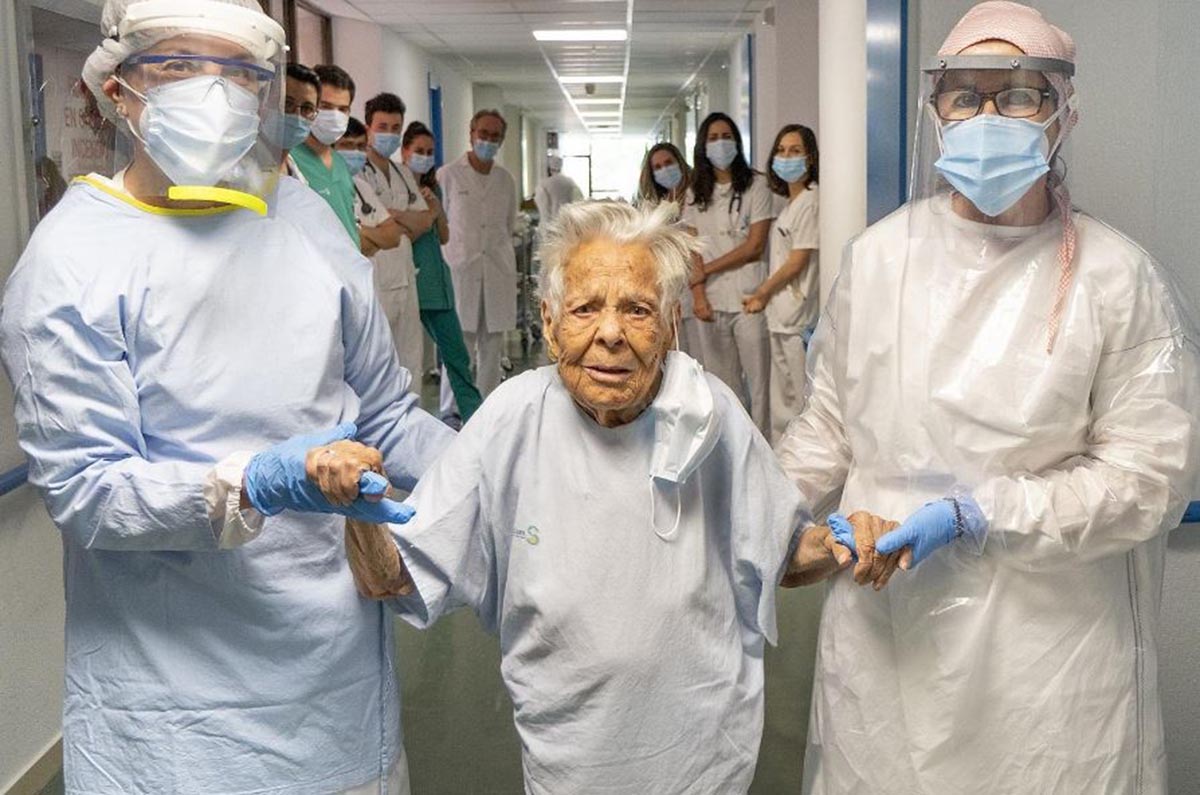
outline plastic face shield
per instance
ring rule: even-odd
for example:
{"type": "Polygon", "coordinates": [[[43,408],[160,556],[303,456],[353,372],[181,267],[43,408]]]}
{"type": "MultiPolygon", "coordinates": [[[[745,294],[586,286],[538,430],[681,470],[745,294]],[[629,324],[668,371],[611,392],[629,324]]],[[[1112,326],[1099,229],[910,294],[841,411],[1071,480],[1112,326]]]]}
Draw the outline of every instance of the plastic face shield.
{"type": "Polygon", "coordinates": [[[942,137],[946,130],[984,113],[1046,125],[1047,149],[1051,158],[1059,151],[1073,120],[1074,91],[1070,81],[1075,67],[1067,61],[1018,55],[959,55],[937,57],[924,64],[917,110],[917,126],[910,184],[910,200],[916,200],[948,195],[952,188],[935,166],[943,152],[942,137]]]}
{"type": "Polygon", "coordinates": [[[134,6],[122,24],[121,35],[157,37],[157,32],[172,33],[125,61],[116,74],[126,98],[128,129],[140,143],[137,157],[147,157],[163,175],[147,190],[139,180],[139,199],[190,203],[194,207],[218,204],[241,206],[265,215],[278,181],[282,152],[275,136],[265,135],[268,120],[277,119],[283,108],[285,46],[283,30],[266,15],[227,4],[205,4],[205,15],[197,19],[175,0],[151,0],[134,6]]]}

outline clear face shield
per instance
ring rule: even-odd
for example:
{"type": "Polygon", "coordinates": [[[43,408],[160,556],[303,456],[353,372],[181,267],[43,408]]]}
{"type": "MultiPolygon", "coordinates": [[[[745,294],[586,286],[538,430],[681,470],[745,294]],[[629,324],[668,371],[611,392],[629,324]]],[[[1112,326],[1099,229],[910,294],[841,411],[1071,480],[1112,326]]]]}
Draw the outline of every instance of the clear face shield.
{"type": "Polygon", "coordinates": [[[1067,61],[1018,55],[963,55],[938,57],[923,68],[910,198],[954,205],[963,216],[998,220],[1009,225],[1033,225],[1044,219],[1045,203],[1024,201],[1031,190],[1045,190],[1057,155],[1074,119],[1075,96],[1070,80],[1075,67],[1067,61]]]}
{"type": "Polygon", "coordinates": [[[282,155],[281,138],[273,128],[281,117],[285,84],[283,31],[273,20],[259,13],[231,5],[210,4],[209,16],[198,19],[179,13],[179,4],[170,0],[133,5],[122,27],[122,34],[151,33],[155,27],[181,31],[124,60],[114,77],[121,86],[128,130],[140,144],[134,167],[152,166],[159,173],[126,186],[141,194],[137,198],[238,205],[266,215],[267,201],[276,188],[282,155]]]}

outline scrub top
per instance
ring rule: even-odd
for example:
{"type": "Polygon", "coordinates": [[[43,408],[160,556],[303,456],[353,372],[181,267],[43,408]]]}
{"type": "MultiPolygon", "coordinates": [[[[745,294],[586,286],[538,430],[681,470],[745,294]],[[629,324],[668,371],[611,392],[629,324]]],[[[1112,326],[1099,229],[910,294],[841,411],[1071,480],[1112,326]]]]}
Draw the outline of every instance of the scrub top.
{"type": "Polygon", "coordinates": [[[770,254],[769,271],[773,274],[785,265],[793,251],[808,249],[810,253],[808,264],[799,276],[772,297],[765,310],[769,329],[774,334],[801,334],[815,326],[818,319],[819,289],[819,272],[818,267],[819,243],[818,188],[814,184],[787,204],[777,218],[770,233],[770,254]]]}
{"type": "Polygon", "coordinates": [[[361,245],[354,208],[355,200],[353,179],[342,157],[333,157],[331,167],[327,168],[319,156],[311,150],[306,142],[290,150],[290,156],[303,176],[306,183],[327,202],[350,235],[356,246],[361,245]]]}
{"type": "MultiPolygon", "coordinates": [[[[774,217],[772,194],[767,186],[766,179],[756,173],[751,183],[741,196],[735,194],[731,183],[715,183],[710,203],[704,208],[694,203],[690,189],[683,213],[684,222],[697,230],[703,246],[702,253],[706,261],[717,259],[745,242],[752,224],[774,217]]],[[[720,312],[741,313],[743,296],[758,287],[766,277],[766,266],[762,261],[755,261],[711,276],[706,283],[706,293],[713,309],[720,312]]]]}

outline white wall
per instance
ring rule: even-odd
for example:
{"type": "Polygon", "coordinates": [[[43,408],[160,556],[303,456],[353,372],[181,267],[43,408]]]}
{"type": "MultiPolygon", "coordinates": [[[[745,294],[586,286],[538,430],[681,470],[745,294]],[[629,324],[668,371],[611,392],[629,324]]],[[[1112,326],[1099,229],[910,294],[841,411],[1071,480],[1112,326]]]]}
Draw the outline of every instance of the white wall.
{"type": "MultiPolygon", "coordinates": [[[[1034,0],[1047,19],[1073,35],[1078,49],[1076,85],[1080,96],[1080,121],[1068,148],[1068,182],[1076,205],[1114,225],[1146,248],[1175,275],[1192,296],[1200,295],[1200,269],[1196,265],[1200,241],[1200,162],[1195,131],[1200,129],[1200,103],[1184,98],[1200,68],[1200,50],[1195,43],[1200,27],[1200,3],[1175,0],[1092,0],[1034,0]]],[[[1161,683],[1172,793],[1194,793],[1200,783],[1200,530],[1193,525],[1173,532],[1170,542],[1162,611],[1161,683]]],[[[921,0],[913,44],[923,56],[932,55],[958,18],[973,4],[973,0],[921,0]]],[[[1199,305],[1189,302],[1193,318],[1199,305]]]]}
{"type": "Polygon", "coordinates": [[[365,123],[364,114],[364,105],[367,100],[384,90],[391,90],[395,93],[401,93],[383,86],[385,71],[379,67],[383,62],[383,30],[373,23],[335,16],[332,20],[332,31],[334,63],[350,74],[357,86],[352,108],[352,115],[365,123]]]}
{"type": "Polygon", "coordinates": [[[760,14],[755,24],[755,112],[754,147],[756,168],[765,168],[776,132],[785,124],[800,123],[819,131],[818,24],[818,4],[816,0],[791,0],[775,4],[773,11],[774,24],[766,24],[767,13],[760,14]]]}
{"type": "MultiPolygon", "coordinates": [[[[57,740],[61,726],[63,659],[63,601],[60,540],[33,490],[26,487],[0,499],[0,791],[6,791],[57,740]]],[[[27,239],[30,222],[29,187],[23,121],[25,102],[20,93],[17,42],[25,38],[18,32],[13,3],[0,3],[0,76],[0,157],[0,280],[5,280],[27,239]]],[[[6,379],[0,374],[0,452],[0,471],[7,471],[22,459],[15,452],[11,389],[6,379]]]]}

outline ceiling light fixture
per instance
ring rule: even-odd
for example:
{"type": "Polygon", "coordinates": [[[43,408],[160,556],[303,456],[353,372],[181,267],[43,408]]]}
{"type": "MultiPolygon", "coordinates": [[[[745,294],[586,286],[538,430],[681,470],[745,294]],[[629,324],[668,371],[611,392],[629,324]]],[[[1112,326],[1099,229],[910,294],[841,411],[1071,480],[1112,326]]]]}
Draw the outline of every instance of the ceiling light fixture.
{"type": "Polygon", "coordinates": [[[627,40],[627,31],[623,29],[588,29],[539,30],[533,30],[533,37],[538,41],[559,42],[572,42],[605,41],[619,42],[627,40]]]}
{"type": "Polygon", "coordinates": [[[625,78],[620,75],[564,75],[559,77],[559,82],[563,84],[586,84],[590,83],[599,84],[619,84],[625,82],[625,78]]]}
{"type": "Polygon", "coordinates": [[[589,105],[612,104],[619,105],[623,102],[620,98],[579,98],[574,100],[576,105],[589,105]]]}

